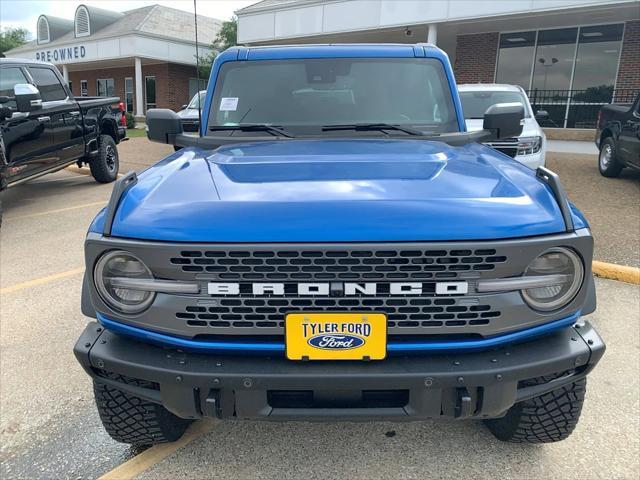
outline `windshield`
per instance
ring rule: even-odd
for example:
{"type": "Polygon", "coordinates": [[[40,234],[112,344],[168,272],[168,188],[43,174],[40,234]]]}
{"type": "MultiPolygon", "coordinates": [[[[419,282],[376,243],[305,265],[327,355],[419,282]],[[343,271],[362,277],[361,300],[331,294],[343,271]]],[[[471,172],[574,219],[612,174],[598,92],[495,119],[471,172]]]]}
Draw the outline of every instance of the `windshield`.
{"type": "Polygon", "coordinates": [[[459,131],[455,111],[443,65],[437,59],[421,58],[344,58],[340,59],[296,59],[269,61],[228,62],[222,65],[217,81],[208,126],[250,125],[263,124],[290,127],[329,126],[334,125],[379,123],[418,127],[420,131],[437,133],[459,131]]]}
{"type": "Polygon", "coordinates": [[[495,104],[502,103],[509,103],[516,102],[523,105],[525,113],[525,117],[529,118],[530,114],[527,101],[522,93],[513,91],[459,91],[465,119],[482,119],[487,109],[495,104]]]}
{"type": "Polygon", "coordinates": [[[206,91],[201,91],[193,97],[187,107],[189,109],[197,109],[201,106],[199,105],[204,103],[204,99],[206,95],[206,91]]]}

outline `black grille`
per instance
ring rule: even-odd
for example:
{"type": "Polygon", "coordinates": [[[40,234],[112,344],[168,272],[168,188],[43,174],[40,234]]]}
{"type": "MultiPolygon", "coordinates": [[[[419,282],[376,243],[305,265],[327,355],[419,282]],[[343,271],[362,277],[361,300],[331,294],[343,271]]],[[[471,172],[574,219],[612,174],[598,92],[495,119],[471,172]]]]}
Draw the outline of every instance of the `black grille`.
{"type": "Polygon", "coordinates": [[[491,142],[486,143],[486,145],[507,155],[514,159],[517,155],[519,142],[517,138],[509,138],[503,140],[491,142]]]}
{"type": "Polygon", "coordinates": [[[178,266],[185,272],[213,274],[217,278],[227,280],[373,280],[394,280],[444,278],[455,278],[462,273],[494,270],[496,265],[507,261],[507,257],[493,249],[435,250],[410,249],[404,250],[308,250],[259,251],[235,250],[182,250],[179,256],[170,257],[171,264],[178,266]]]}
{"type": "Polygon", "coordinates": [[[361,297],[353,298],[283,297],[271,298],[215,298],[216,306],[188,306],[185,310],[176,313],[176,319],[182,322],[188,327],[206,327],[239,329],[246,328],[260,328],[283,329],[285,315],[290,312],[321,311],[339,312],[358,311],[387,313],[389,333],[409,333],[402,329],[414,327],[449,327],[483,325],[488,325],[492,319],[500,316],[501,312],[489,305],[479,303],[478,299],[465,297],[453,298],[415,298],[401,297],[367,298],[361,297]]]}

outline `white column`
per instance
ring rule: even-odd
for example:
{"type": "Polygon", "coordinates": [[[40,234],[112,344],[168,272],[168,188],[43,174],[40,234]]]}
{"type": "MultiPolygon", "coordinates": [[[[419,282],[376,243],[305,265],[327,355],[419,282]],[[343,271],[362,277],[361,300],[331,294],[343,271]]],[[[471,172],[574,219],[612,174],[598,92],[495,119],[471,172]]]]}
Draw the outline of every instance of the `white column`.
{"type": "Polygon", "coordinates": [[[135,59],[135,116],[144,116],[143,105],[143,83],[141,60],[138,56],[135,59]]]}
{"type": "Polygon", "coordinates": [[[68,68],[66,65],[62,65],[62,74],[65,81],[67,84],[69,81],[69,75],[68,68]]]}
{"type": "Polygon", "coordinates": [[[429,24],[428,27],[428,33],[427,42],[431,44],[436,45],[437,43],[437,24],[429,24]]]}

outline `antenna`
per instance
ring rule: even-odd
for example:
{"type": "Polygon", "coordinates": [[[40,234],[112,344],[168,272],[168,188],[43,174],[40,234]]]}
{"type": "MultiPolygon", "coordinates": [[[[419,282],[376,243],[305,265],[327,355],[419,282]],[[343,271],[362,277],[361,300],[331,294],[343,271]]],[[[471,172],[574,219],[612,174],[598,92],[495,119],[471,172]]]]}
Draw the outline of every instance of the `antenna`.
{"type": "Polygon", "coordinates": [[[193,0],[194,8],[195,39],[196,45],[196,64],[197,70],[196,75],[197,85],[197,89],[198,115],[198,136],[201,137],[202,125],[202,118],[201,109],[202,107],[200,99],[200,76],[199,65],[198,32],[197,15],[197,11],[196,6],[197,0],[193,0]]]}

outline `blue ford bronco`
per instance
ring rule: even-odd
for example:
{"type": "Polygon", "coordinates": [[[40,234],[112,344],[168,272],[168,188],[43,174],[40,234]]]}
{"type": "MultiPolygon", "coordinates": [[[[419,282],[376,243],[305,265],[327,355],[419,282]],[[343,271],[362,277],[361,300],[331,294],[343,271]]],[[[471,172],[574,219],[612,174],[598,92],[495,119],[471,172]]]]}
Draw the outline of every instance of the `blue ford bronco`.
{"type": "Polygon", "coordinates": [[[183,148],[139,174],[129,173],[116,182],[110,201],[91,224],[85,243],[86,268],[82,296],[82,312],[92,318],[75,347],[75,356],[93,380],[96,402],[104,427],[114,439],[139,446],[177,440],[192,420],[204,417],[279,420],[418,420],[432,418],[481,419],[499,440],[518,442],[554,442],[568,437],[578,422],[585,394],[586,377],[604,354],[605,344],[584,316],[596,310],[595,288],[591,268],[593,240],[585,217],[569,202],[556,174],[542,167],[534,171],[479,142],[519,135],[523,113],[521,104],[495,104],[486,111],[483,131],[467,132],[449,58],[432,45],[329,45],[234,47],[217,56],[213,66],[198,136],[184,134],[179,116],[166,109],[148,111],[148,138],[183,148]]]}

